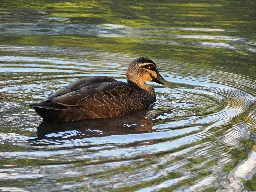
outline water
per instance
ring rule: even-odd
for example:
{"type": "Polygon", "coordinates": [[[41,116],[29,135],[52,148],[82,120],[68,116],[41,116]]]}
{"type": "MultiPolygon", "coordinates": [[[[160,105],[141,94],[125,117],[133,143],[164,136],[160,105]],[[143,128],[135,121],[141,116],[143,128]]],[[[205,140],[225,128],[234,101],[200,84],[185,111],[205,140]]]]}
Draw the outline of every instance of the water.
{"type": "Polygon", "coordinates": [[[255,191],[256,150],[255,63],[256,42],[255,37],[255,1],[177,1],[165,2],[151,1],[143,2],[129,1],[125,2],[117,1],[93,2],[79,1],[34,1],[28,5],[25,1],[13,2],[2,0],[0,6],[0,115],[0,190],[5,191],[151,191],[240,191],[244,190],[255,191]],[[84,76],[105,75],[124,81],[128,64],[134,59],[143,55],[154,60],[164,78],[173,83],[173,88],[168,88],[152,83],[157,93],[157,101],[151,109],[119,118],[84,121],[60,124],[52,124],[42,123],[42,119],[27,105],[44,99],[51,93],[84,76]]]}

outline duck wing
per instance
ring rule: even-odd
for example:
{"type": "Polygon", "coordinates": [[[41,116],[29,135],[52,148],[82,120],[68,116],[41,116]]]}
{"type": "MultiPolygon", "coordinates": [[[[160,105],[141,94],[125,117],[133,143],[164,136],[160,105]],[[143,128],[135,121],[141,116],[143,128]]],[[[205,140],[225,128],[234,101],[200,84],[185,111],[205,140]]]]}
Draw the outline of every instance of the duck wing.
{"type": "Polygon", "coordinates": [[[118,99],[118,97],[122,97],[122,95],[131,93],[132,89],[127,83],[121,82],[109,77],[92,77],[79,80],[71,84],[65,88],[56,92],[50,96],[47,100],[48,104],[52,103],[53,104],[61,105],[67,107],[86,106],[90,106],[94,108],[98,106],[102,105],[107,102],[113,98],[118,99]]]}
{"type": "Polygon", "coordinates": [[[92,77],[87,77],[83,79],[80,79],[72,83],[66,87],[62,89],[57,91],[48,97],[48,100],[50,100],[55,97],[56,97],[70,93],[81,90],[84,90],[85,88],[89,90],[89,89],[93,89],[96,85],[97,88],[97,84],[100,84],[106,82],[112,82],[116,81],[116,80],[110,77],[102,76],[96,76],[92,77]]]}

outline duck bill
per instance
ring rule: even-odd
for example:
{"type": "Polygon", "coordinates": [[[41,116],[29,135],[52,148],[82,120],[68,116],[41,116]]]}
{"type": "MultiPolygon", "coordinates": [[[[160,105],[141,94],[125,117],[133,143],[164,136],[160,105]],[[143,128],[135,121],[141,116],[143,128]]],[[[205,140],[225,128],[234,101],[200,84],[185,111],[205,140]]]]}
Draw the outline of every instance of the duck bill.
{"type": "Polygon", "coordinates": [[[167,86],[165,87],[170,87],[172,84],[168,81],[163,78],[159,73],[157,78],[153,80],[154,82],[167,86]]]}

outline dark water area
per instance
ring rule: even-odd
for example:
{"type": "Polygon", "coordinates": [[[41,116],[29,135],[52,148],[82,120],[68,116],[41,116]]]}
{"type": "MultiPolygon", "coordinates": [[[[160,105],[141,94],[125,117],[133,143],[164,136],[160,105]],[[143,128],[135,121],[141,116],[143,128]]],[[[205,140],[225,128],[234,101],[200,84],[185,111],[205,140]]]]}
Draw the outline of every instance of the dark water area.
{"type": "Polygon", "coordinates": [[[256,16],[256,5],[254,0],[238,1],[136,1],[30,1],[13,1],[1,0],[0,5],[0,191],[138,191],[142,192],[155,191],[256,191],[256,107],[255,103],[256,89],[256,16]],[[50,94],[78,79],[88,76],[110,76],[125,82],[127,67],[132,60],[142,56],[151,58],[157,65],[161,74],[169,81],[173,83],[173,88],[168,88],[152,83],[157,95],[157,101],[149,110],[141,111],[119,118],[102,119],[54,124],[45,123],[28,104],[43,100],[50,94]]]}

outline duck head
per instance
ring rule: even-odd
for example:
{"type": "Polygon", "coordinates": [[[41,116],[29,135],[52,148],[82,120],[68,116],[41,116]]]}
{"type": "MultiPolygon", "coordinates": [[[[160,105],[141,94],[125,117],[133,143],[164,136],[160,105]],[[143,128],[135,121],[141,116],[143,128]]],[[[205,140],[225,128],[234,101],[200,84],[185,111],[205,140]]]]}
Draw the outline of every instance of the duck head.
{"type": "Polygon", "coordinates": [[[130,64],[126,74],[127,80],[136,84],[143,88],[144,87],[146,82],[150,81],[155,82],[159,84],[162,84],[166,86],[170,86],[170,82],[166,81],[160,74],[158,71],[156,64],[151,60],[147,58],[141,57],[136,59],[130,64]]]}

